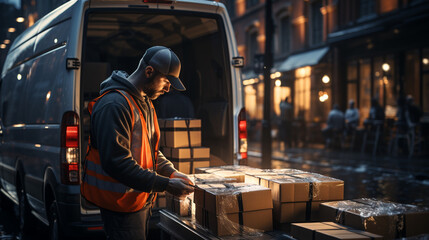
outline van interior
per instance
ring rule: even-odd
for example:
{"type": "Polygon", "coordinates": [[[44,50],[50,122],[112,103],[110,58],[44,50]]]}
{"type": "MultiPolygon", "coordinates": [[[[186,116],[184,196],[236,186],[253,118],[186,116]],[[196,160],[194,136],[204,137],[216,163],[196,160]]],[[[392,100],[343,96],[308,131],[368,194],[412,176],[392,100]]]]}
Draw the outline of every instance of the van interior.
{"type": "Polygon", "coordinates": [[[212,165],[233,164],[233,149],[232,114],[232,102],[230,65],[225,33],[222,20],[218,15],[204,14],[198,15],[194,13],[165,11],[161,10],[157,12],[141,10],[120,10],[116,9],[112,11],[93,11],[87,14],[84,33],[81,82],[81,101],[83,134],[82,139],[83,146],[81,156],[85,156],[90,122],[87,107],[87,103],[98,96],[100,83],[108,77],[113,70],[122,70],[130,74],[134,71],[147,48],[157,45],[169,47],[177,54],[182,64],[180,78],[187,89],[183,92],[172,91],[159,97],[154,103],[159,118],[197,118],[202,120],[202,145],[210,148],[212,165]],[[182,104],[189,101],[193,104],[182,104]]]}

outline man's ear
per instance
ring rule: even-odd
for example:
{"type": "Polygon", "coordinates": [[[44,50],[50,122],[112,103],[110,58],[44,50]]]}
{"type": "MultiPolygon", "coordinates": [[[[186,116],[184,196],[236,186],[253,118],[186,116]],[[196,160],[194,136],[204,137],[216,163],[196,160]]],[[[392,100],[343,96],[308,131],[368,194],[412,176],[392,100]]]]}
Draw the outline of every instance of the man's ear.
{"type": "Polygon", "coordinates": [[[152,77],[155,72],[155,69],[151,66],[147,66],[145,69],[145,74],[146,78],[148,78],[152,77]]]}

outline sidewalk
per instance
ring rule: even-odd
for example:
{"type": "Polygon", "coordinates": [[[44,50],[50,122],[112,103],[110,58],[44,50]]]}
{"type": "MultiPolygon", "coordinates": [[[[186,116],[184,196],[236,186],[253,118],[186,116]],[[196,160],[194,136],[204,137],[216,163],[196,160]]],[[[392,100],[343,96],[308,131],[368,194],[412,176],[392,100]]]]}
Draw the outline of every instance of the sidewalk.
{"type": "MultiPolygon", "coordinates": [[[[294,168],[314,172],[341,179],[345,181],[345,199],[368,197],[378,198],[390,201],[420,205],[429,207],[429,164],[429,156],[416,156],[410,159],[406,156],[395,157],[384,155],[378,155],[374,157],[369,153],[363,154],[346,150],[338,150],[324,149],[324,145],[312,145],[306,148],[293,148],[281,152],[279,142],[273,141],[272,160],[272,168],[294,168]]],[[[249,166],[261,167],[261,143],[257,142],[249,142],[249,166]]]]}

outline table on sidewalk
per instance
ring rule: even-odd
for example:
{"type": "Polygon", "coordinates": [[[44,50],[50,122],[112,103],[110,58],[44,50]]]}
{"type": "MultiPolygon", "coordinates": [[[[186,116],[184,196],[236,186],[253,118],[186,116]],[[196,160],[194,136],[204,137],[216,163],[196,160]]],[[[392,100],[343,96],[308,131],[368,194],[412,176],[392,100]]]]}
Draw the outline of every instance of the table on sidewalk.
{"type": "Polygon", "coordinates": [[[283,232],[277,231],[268,232],[264,233],[259,233],[256,235],[242,235],[236,236],[218,237],[212,234],[206,229],[201,226],[195,222],[195,218],[191,217],[180,217],[173,213],[165,209],[159,210],[160,217],[160,221],[157,226],[161,229],[161,239],[165,239],[194,240],[208,240],[219,239],[238,240],[257,239],[267,240],[278,239],[291,240],[295,239],[288,235],[283,232]]]}

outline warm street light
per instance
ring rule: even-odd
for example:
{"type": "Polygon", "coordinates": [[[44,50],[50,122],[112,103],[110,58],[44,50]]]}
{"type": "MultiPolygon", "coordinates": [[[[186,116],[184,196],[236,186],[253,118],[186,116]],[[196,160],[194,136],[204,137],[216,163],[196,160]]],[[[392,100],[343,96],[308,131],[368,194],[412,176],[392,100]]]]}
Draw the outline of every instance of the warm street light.
{"type": "Polygon", "coordinates": [[[10,28],[8,28],[8,32],[12,33],[16,31],[16,29],[12,27],[10,28]]]}
{"type": "Polygon", "coordinates": [[[9,44],[10,42],[10,40],[9,39],[5,39],[4,42],[4,44],[9,44]]]}
{"type": "Polygon", "coordinates": [[[17,19],[16,17],[16,22],[21,23],[25,21],[26,20],[22,17],[18,17],[17,19]]]}
{"type": "Polygon", "coordinates": [[[6,44],[1,44],[0,47],[0,49],[5,49],[6,48],[6,44]]]}
{"type": "Polygon", "coordinates": [[[390,70],[390,65],[388,63],[384,63],[382,66],[383,71],[387,72],[388,71],[390,70]]]}
{"type": "Polygon", "coordinates": [[[281,85],[281,80],[277,79],[275,82],[275,86],[280,87],[281,85]]]}
{"type": "Polygon", "coordinates": [[[322,82],[326,84],[330,82],[330,77],[328,75],[324,75],[322,78],[322,82]]]}
{"type": "Polygon", "coordinates": [[[425,65],[429,64],[429,59],[427,58],[423,58],[422,61],[424,65],[425,65]]]}

